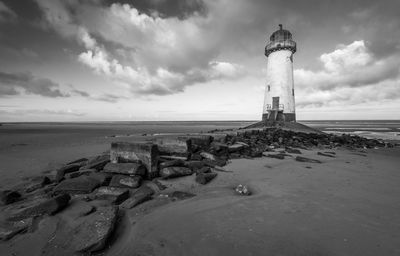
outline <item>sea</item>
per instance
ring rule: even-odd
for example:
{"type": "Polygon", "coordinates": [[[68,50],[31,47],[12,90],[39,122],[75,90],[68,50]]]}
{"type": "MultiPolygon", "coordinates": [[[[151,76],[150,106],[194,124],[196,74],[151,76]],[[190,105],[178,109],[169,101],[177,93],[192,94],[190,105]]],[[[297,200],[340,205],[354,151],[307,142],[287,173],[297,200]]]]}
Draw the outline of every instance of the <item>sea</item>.
{"type": "MultiPolygon", "coordinates": [[[[138,136],[159,134],[159,135],[205,132],[217,129],[233,129],[247,126],[258,121],[131,121],[119,122],[54,122],[0,123],[0,149],[12,145],[20,145],[39,144],[43,146],[47,144],[68,143],[81,143],[86,141],[101,140],[108,138],[134,137],[138,136]]],[[[302,120],[297,122],[299,122],[327,133],[340,134],[352,134],[368,138],[381,139],[391,141],[400,141],[400,120],[302,120]]]]}

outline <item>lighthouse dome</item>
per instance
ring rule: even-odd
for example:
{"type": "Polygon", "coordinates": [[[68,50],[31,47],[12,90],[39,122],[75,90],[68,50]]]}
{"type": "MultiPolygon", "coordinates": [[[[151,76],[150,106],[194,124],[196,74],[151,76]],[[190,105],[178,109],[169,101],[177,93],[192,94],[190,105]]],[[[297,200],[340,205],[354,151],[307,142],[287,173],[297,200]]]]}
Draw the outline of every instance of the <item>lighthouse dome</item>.
{"type": "Polygon", "coordinates": [[[288,30],[282,29],[282,25],[280,23],[279,25],[280,29],[274,32],[270,37],[270,41],[287,40],[291,40],[292,38],[292,34],[288,30]]]}

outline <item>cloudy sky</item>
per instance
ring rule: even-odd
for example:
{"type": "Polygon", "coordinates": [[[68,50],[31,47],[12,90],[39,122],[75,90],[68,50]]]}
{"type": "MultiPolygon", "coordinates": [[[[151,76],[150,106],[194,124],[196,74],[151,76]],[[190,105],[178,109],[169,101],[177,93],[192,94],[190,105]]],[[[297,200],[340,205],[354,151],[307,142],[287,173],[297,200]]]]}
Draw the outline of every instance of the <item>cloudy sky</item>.
{"type": "Polygon", "coordinates": [[[299,120],[321,119],[400,119],[400,33],[400,0],[304,0],[300,1],[260,0],[21,0],[0,0],[0,121],[56,121],[141,120],[254,120],[261,119],[267,60],[263,54],[269,35],[277,29],[280,22],[292,33],[299,47],[294,59],[297,116],[299,120]]]}

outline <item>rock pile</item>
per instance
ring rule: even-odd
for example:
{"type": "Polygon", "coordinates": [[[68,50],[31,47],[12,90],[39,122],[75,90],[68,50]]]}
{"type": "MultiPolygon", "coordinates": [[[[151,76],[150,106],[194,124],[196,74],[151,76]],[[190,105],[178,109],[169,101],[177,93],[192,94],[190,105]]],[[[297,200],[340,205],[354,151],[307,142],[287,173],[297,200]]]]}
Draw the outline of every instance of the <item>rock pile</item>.
{"type": "MultiPolygon", "coordinates": [[[[0,192],[0,205],[3,205],[1,211],[5,213],[0,224],[0,240],[10,239],[17,234],[31,229],[33,220],[48,215],[54,215],[66,208],[66,213],[71,205],[86,205],[80,210],[70,210],[74,215],[71,225],[58,232],[66,237],[76,234],[67,241],[55,240],[48,243],[44,251],[50,256],[56,248],[66,248],[67,253],[90,253],[104,248],[117,222],[118,212],[130,209],[152,198],[155,193],[165,188],[158,180],[194,175],[193,180],[199,184],[204,185],[215,179],[219,172],[225,172],[223,167],[229,159],[240,158],[251,158],[264,156],[283,159],[287,153],[301,154],[300,149],[315,147],[326,149],[340,147],[359,148],[389,147],[393,145],[377,140],[371,140],[356,136],[296,132],[275,128],[259,128],[183,136],[174,138],[159,138],[149,142],[141,143],[113,142],[109,153],[91,158],[82,158],[66,164],[50,175],[32,178],[28,183],[10,190],[0,192]],[[275,154],[270,154],[278,148],[284,149],[275,154]]],[[[248,187],[240,185],[234,190],[241,195],[251,195],[248,187]]],[[[187,198],[195,195],[177,191],[172,198],[187,198]]],[[[297,161],[314,162],[318,160],[296,156],[297,161]]],[[[331,152],[323,152],[321,156],[334,157],[331,152]]]]}

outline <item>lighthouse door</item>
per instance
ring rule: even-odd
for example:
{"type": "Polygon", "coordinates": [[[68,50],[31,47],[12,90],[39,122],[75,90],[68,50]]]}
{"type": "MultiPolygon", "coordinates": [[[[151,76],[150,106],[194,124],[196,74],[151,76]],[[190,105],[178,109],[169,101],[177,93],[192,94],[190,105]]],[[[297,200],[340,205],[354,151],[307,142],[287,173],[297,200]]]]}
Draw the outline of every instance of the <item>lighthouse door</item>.
{"type": "Polygon", "coordinates": [[[278,110],[279,108],[279,97],[272,97],[272,109],[274,110],[278,110]]]}

